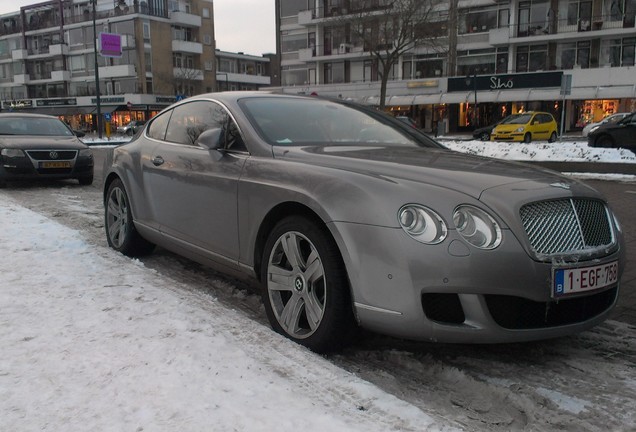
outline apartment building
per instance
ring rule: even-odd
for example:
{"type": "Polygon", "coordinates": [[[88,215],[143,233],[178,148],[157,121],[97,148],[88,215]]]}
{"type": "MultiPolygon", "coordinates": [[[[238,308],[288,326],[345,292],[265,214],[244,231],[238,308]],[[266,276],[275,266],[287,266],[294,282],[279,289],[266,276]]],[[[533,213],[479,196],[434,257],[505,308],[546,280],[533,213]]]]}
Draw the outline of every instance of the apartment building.
{"type": "Polygon", "coordinates": [[[276,56],[272,54],[266,54],[260,57],[246,54],[242,52],[235,53],[223,51],[217,49],[215,54],[216,60],[216,78],[219,91],[257,90],[263,87],[269,87],[272,83],[271,79],[272,71],[271,65],[276,62],[276,56]]]}
{"type": "MultiPolygon", "coordinates": [[[[441,121],[447,131],[468,130],[491,123],[511,113],[530,110],[551,111],[559,121],[563,113],[565,131],[575,130],[614,112],[636,111],[636,29],[635,24],[636,0],[452,0],[436,2],[428,24],[437,30],[436,44],[416,47],[401,56],[388,81],[386,104],[392,112],[413,117],[426,130],[433,131],[441,121]]],[[[381,12],[391,4],[389,0],[276,0],[277,48],[281,64],[281,91],[293,93],[313,93],[350,99],[377,106],[379,94],[378,65],[359,39],[354,36],[343,18],[367,9],[381,12]]]]}
{"type": "Polygon", "coordinates": [[[14,13],[0,15],[0,101],[2,111],[18,110],[62,116],[76,129],[95,130],[97,123],[97,91],[99,87],[101,112],[108,127],[115,127],[133,120],[145,120],[178,99],[216,89],[214,24],[212,0],[51,0],[24,7],[14,13]],[[105,45],[94,43],[101,35],[115,37],[117,52],[105,52],[105,45]]]}

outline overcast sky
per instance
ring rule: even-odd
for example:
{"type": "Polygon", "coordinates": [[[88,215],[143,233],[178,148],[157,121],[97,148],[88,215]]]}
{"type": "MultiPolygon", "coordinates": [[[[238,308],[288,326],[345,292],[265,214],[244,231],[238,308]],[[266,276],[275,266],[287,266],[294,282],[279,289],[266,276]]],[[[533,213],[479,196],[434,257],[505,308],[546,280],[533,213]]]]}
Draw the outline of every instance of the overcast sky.
{"type": "MultiPolygon", "coordinates": [[[[214,0],[216,44],[217,49],[233,52],[242,52],[249,54],[258,55],[275,52],[275,29],[274,0],[214,0]]],[[[0,15],[5,13],[18,11],[21,6],[40,3],[46,0],[0,0],[0,15]]]]}

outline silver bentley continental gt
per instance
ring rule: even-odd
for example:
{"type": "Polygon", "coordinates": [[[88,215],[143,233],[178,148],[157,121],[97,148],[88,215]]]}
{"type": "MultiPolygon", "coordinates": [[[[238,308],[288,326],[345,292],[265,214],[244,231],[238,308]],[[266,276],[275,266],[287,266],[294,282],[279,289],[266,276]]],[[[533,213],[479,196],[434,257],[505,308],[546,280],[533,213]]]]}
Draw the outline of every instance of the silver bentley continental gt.
{"type": "Polygon", "coordinates": [[[604,198],[592,188],[551,171],[451,151],[411,127],[371,108],[320,98],[248,92],[231,92],[191,97],[162,111],[129,143],[116,148],[107,161],[104,184],[105,228],[109,246],[131,257],[152,252],[155,244],[201,263],[259,283],[267,315],[274,330],[317,352],[335,351],[347,344],[358,327],[398,337],[422,341],[499,343],[525,341],[564,336],[588,329],[606,319],[616,302],[625,259],[621,228],[604,198]]]}

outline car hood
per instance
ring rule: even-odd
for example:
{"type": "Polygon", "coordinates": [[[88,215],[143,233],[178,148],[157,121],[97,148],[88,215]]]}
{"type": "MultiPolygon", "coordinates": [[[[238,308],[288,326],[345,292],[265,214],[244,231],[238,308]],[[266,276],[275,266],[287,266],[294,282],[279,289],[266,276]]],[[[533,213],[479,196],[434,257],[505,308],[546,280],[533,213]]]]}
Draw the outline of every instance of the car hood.
{"type": "Polygon", "coordinates": [[[12,135],[8,136],[0,136],[0,147],[7,148],[17,148],[25,150],[45,148],[68,149],[83,149],[88,147],[75,136],[63,137],[65,136],[21,136],[12,135]]]}
{"type": "Polygon", "coordinates": [[[394,182],[406,181],[427,184],[457,191],[481,200],[484,195],[496,197],[497,193],[486,194],[484,192],[497,190],[505,195],[511,192],[515,196],[523,195],[520,190],[528,191],[528,200],[539,195],[543,198],[547,195],[562,196],[576,191],[587,194],[594,193],[592,189],[575,180],[570,179],[552,171],[523,164],[469,155],[447,150],[428,148],[366,146],[316,146],[312,147],[275,147],[275,157],[288,159],[316,166],[328,167],[394,182]],[[546,189],[554,192],[546,194],[546,189]]]}
{"type": "Polygon", "coordinates": [[[527,124],[501,124],[494,127],[495,131],[500,132],[512,132],[522,127],[525,128],[527,124]]]}

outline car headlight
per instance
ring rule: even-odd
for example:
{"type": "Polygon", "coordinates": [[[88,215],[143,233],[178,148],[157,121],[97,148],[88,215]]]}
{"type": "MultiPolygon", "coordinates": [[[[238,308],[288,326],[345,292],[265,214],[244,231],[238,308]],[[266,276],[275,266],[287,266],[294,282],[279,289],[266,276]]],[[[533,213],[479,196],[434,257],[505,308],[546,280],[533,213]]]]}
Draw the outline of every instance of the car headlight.
{"type": "Polygon", "coordinates": [[[525,128],[524,127],[520,127],[516,129],[515,132],[524,132],[525,128]]]}
{"type": "Polygon", "coordinates": [[[25,153],[20,149],[3,148],[0,152],[1,155],[7,157],[24,157],[25,153]]]}
{"type": "Polygon", "coordinates": [[[448,230],[444,221],[436,212],[424,206],[413,204],[408,204],[399,209],[398,216],[398,220],[403,230],[414,239],[425,244],[437,244],[441,242],[446,238],[448,230]]]}
{"type": "Polygon", "coordinates": [[[81,149],[79,152],[79,157],[92,157],[93,155],[93,154],[91,149],[81,149]]]}
{"type": "Polygon", "coordinates": [[[499,246],[503,237],[499,225],[494,218],[484,211],[476,207],[463,205],[456,208],[453,215],[453,221],[459,234],[469,243],[474,246],[481,249],[493,249],[499,246]]]}

